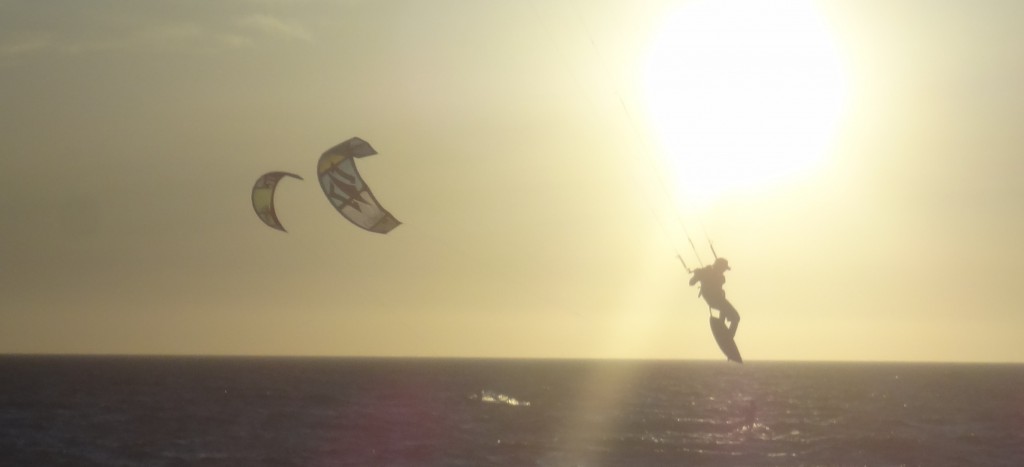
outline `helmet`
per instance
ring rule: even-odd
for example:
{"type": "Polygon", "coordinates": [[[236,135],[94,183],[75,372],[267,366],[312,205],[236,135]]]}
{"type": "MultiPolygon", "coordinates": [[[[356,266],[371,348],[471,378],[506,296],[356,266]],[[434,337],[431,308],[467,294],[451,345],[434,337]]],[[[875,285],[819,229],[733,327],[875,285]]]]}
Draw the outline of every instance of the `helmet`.
{"type": "Polygon", "coordinates": [[[714,265],[717,268],[721,268],[725,270],[731,270],[731,267],[729,265],[728,261],[724,258],[716,258],[714,265]]]}

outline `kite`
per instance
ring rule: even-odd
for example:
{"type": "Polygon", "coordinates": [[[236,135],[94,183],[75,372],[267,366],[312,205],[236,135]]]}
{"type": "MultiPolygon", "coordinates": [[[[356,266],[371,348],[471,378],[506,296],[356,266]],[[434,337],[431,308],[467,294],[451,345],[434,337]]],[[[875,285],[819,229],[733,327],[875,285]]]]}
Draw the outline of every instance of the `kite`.
{"type": "Polygon", "coordinates": [[[274,205],[274,193],[279,182],[282,178],[287,176],[302,180],[301,176],[286,172],[269,172],[259,177],[254,184],[252,191],[252,201],[253,207],[258,217],[267,225],[275,229],[282,231],[286,231],[280,222],[276,213],[274,205]]]}
{"type": "Polygon", "coordinates": [[[334,208],[353,224],[369,231],[384,234],[402,224],[380,205],[369,188],[360,176],[356,168],[354,159],[378,154],[367,142],[355,136],[329,149],[322,154],[318,162],[317,171],[320,184],[327,198],[334,208]]]}

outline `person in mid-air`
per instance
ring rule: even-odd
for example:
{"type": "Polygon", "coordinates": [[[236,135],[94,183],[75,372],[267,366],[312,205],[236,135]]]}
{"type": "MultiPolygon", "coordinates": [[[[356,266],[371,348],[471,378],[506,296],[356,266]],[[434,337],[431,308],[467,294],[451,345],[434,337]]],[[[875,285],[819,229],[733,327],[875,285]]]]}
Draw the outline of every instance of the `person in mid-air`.
{"type": "Polygon", "coordinates": [[[711,266],[699,268],[692,272],[693,276],[688,282],[691,287],[700,281],[700,291],[698,296],[703,297],[710,307],[719,311],[720,318],[729,323],[729,331],[730,337],[734,337],[740,320],[740,316],[735,308],[726,298],[723,287],[725,282],[725,271],[731,270],[728,261],[724,258],[717,258],[711,266]]]}

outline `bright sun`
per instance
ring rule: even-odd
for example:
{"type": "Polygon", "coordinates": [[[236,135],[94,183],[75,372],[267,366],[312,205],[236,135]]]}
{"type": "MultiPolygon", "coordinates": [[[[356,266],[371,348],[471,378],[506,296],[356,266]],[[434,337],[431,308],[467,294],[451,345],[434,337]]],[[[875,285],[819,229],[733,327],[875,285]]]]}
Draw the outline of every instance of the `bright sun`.
{"type": "Polygon", "coordinates": [[[646,100],[662,153],[670,165],[684,201],[702,207],[731,191],[755,189],[811,171],[824,159],[845,106],[847,90],[846,73],[826,20],[813,4],[802,1],[770,2],[759,0],[689,1],[668,16],[653,40],[645,71],[646,100]]]}

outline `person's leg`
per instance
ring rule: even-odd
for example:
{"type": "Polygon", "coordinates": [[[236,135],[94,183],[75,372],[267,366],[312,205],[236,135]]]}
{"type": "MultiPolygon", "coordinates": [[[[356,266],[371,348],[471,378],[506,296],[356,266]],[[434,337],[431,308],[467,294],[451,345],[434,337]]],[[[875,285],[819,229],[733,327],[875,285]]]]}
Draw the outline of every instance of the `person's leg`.
{"type": "MultiPolygon", "coordinates": [[[[710,309],[718,312],[717,314],[719,319],[724,318],[723,312],[722,311],[723,307],[729,307],[728,303],[723,297],[715,295],[706,294],[703,297],[705,301],[710,309]]],[[[714,313],[711,314],[714,316],[714,313]]]]}
{"type": "Polygon", "coordinates": [[[740,316],[736,309],[726,300],[723,299],[719,304],[718,308],[720,312],[720,316],[724,319],[728,320],[730,324],[729,328],[731,337],[735,336],[740,320],[740,316]]]}

